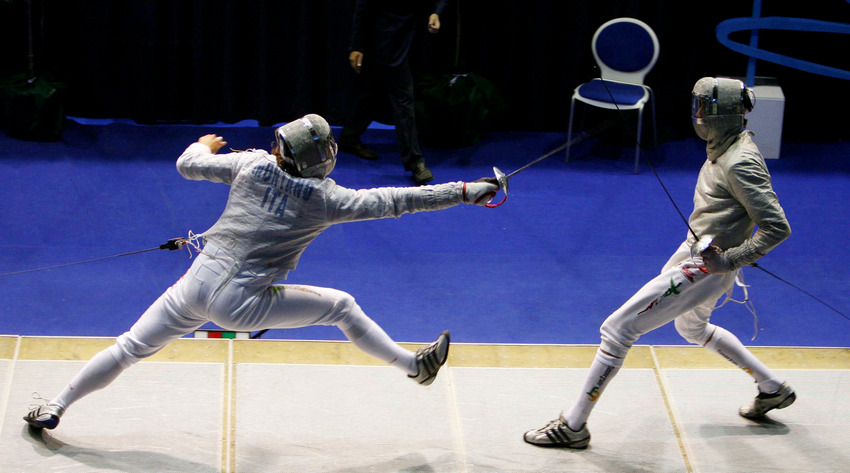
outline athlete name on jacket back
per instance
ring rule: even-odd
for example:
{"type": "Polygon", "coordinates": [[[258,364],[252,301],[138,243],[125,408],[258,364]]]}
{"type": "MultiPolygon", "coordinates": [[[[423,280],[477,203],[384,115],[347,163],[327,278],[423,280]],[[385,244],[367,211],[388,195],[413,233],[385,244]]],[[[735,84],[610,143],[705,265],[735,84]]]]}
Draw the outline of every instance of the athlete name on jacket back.
{"type": "Polygon", "coordinates": [[[271,163],[257,164],[252,170],[252,174],[259,180],[267,184],[265,192],[260,206],[269,212],[282,217],[289,197],[305,201],[309,200],[315,188],[313,183],[309,179],[296,178],[284,173],[276,164],[271,163]]]}

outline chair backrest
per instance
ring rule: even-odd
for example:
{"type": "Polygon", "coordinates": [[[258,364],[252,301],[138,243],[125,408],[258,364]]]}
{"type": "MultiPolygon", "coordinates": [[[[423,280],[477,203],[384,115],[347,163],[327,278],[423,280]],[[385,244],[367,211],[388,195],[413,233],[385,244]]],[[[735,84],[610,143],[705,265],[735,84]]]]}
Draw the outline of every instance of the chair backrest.
{"type": "Polygon", "coordinates": [[[598,28],[592,39],[592,51],[597,64],[600,68],[602,79],[633,83],[642,85],[647,74],[654,66],[658,58],[660,46],[656,34],[647,24],[639,20],[631,18],[616,18],[605,23],[598,28]]]}

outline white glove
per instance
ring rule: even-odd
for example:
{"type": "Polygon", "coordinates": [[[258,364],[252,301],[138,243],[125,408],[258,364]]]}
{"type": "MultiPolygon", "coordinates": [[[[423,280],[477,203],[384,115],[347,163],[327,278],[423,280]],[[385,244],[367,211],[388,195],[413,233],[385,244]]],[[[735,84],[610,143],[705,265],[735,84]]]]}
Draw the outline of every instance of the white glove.
{"type": "Polygon", "coordinates": [[[703,265],[710,274],[715,273],[724,273],[736,269],[726,253],[716,246],[712,245],[700,254],[703,260],[703,265]]]}
{"type": "Polygon", "coordinates": [[[482,178],[472,182],[467,182],[463,183],[463,202],[483,206],[489,203],[496,194],[499,189],[499,187],[495,178],[482,178]]]}

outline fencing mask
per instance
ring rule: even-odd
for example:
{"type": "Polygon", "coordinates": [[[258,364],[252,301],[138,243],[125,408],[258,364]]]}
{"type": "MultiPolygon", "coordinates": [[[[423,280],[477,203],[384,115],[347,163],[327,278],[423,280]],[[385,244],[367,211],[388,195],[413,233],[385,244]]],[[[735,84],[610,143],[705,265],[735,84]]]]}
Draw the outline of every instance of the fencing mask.
{"type": "Polygon", "coordinates": [[[277,143],[284,161],[297,170],[301,177],[309,177],[324,178],[333,170],[336,161],[337,147],[331,128],[325,119],[315,114],[309,114],[278,128],[275,134],[277,143]]]}

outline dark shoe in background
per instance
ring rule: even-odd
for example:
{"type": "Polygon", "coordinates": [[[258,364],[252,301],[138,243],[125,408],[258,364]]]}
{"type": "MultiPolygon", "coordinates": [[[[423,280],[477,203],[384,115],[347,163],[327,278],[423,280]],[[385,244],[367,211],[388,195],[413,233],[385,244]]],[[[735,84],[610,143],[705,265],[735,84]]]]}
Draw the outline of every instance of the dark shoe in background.
{"type": "Polygon", "coordinates": [[[413,163],[404,165],[407,169],[413,173],[413,179],[418,185],[422,185],[434,179],[432,172],[426,167],[424,160],[418,160],[413,163]]]}
{"type": "Polygon", "coordinates": [[[361,142],[349,142],[341,141],[338,143],[339,151],[346,153],[352,154],[361,159],[368,160],[375,160],[379,159],[379,155],[375,152],[367,147],[361,142]]]}

